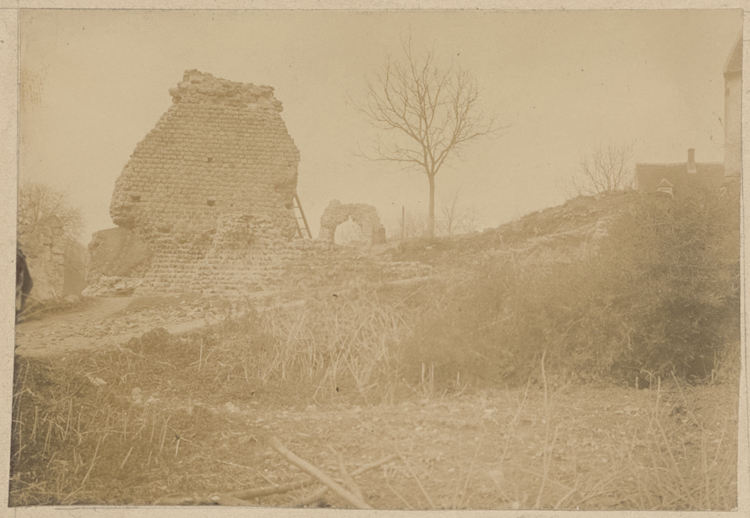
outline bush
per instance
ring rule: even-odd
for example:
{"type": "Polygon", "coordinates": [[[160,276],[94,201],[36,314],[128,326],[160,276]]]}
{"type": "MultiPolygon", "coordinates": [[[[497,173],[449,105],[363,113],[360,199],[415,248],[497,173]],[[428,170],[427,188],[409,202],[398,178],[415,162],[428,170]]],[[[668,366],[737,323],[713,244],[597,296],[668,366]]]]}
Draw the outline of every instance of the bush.
{"type": "Polygon", "coordinates": [[[739,242],[739,200],[736,189],[731,187],[721,193],[707,192],[699,196],[678,200],[657,196],[643,196],[634,211],[622,218],[612,230],[612,236],[599,259],[601,272],[612,278],[611,302],[614,313],[621,314],[628,345],[620,351],[618,364],[662,374],[669,372],[692,378],[705,378],[716,368],[715,361],[726,344],[739,340],[740,295],[739,242]]]}
{"type": "Polygon", "coordinates": [[[586,380],[611,376],[632,379],[639,374],[662,375],[672,373],[685,378],[704,378],[712,374],[727,345],[739,341],[739,205],[736,191],[731,188],[722,193],[707,192],[698,197],[679,200],[653,195],[634,195],[632,209],[614,222],[595,255],[580,261],[536,264],[520,259],[487,262],[467,285],[454,289],[445,308],[427,317],[404,344],[403,357],[416,377],[423,363],[434,366],[436,382],[444,384],[457,378],[516,384],[538,376],[542,354],[548,366],[547,373],[586,380]]]}

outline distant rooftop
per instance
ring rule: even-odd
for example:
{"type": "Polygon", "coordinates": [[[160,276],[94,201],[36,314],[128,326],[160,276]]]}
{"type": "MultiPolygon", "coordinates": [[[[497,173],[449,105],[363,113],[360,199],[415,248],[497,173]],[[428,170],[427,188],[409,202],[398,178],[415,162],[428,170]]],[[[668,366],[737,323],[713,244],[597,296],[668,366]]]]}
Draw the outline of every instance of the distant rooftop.
{"type": "Polygon", "coordinates": [[[680,163],[660,164],[646,164],[640,163],[636,164],[636,177],[639,189],[643,191],[658,192],[668,192],[676,196],[688,195],[702,189],[719,183],[724,175],[724,163],[697,163],[694,159],[694,149],[689,149],[688,154],[688,161],[680,163]],[[662,190],[666,187],[667,191],[662,190]]]}

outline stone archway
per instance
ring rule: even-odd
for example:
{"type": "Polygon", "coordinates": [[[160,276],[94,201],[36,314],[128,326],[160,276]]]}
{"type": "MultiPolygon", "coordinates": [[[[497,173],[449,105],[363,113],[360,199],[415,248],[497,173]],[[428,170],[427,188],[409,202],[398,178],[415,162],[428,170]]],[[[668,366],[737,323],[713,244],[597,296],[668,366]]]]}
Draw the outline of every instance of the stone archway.
{"type": "Polygon", "coordinates": [[[350,221],[359,226],[361,230],[363,244],[368,246],[385,243],[385,230],[381,223],[375,207],[365,204],[343,204],[336,200],[332,200],[321,218],[321,224],[318,239],[334,245],[337,226],[350,221]]]}
{"type": "Polygon", "coordinates": [[[360,246],[365,244],[364,235],[362,227],[352,220],[351,215],[347,220],[336,227],[334,234],[334,242],[336,245],[349,246],[360,246]]]}

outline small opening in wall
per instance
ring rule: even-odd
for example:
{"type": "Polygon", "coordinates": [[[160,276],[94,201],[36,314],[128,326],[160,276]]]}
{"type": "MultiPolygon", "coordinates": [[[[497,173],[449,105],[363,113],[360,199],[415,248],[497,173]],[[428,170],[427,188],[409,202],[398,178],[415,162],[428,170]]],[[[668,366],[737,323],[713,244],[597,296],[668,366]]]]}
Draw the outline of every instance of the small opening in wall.
{"type": "Polygon", "coordinates": [[[130,197],[132,202],[140,202],[141,200],[141,196],[139,195],[131,195],[130,197]]]}
{"type": "Polygon", "coordinates": [[[206,159],[207,163],[208,161],[209,163],[214,161],[214,158],[212,157],[207,157],[206,159]]]}
{"type": "Polygon", "coordinates": [[[211,207],[215,206],[216,201],[213,199],[207,199],[207,206],[211,207]]]}

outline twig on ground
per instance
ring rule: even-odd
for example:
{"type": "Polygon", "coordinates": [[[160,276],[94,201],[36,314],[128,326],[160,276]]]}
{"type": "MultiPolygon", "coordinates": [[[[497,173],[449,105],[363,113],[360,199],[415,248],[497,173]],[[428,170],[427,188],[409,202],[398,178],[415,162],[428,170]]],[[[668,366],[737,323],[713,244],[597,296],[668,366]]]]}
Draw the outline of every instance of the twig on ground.
{"type": "Polygon", "coordinates": [[[96,461],[99,448],[101,441],[104,436],[100,436],[97,441],[95,451],[89,468],[85,475],[80,487],[84,486],[94,466],[96,461]]]}
{"type": "Polygon", "coordinates": [[[388,475],[387,470],[384,470],[385,482],[387,486],[405,505],[407,509],[414,509],[414,507],[394,488],[393,488],[388,479],[388,475]]]}
{"type": "Polygon", "coordinates": [[[464,481],[464,485],[462,490],[459,496],[461,497],[459,503],[459,507],[463,506],[463,501],[466,495],[467,490],[470,477],[471,477],[474,465],[478,455],[480,448],[482,444],[481,438],[476,449],[464,481]]]}
{"type": "Polygon", "coordinates": [[[336,455],[341,476],[342,480],[349,490],[356,496],[361,499],[365,499],[364,498],[361,490],[351,475],[347,471],[343,461],[343,458],[340,452],[335,450],[330,444],[329,449],[336,455]]]}
{"type": "MultiPolygon", "coordinates": [[[[291,505],[291,507],[300,507],[311,503],[323,497],[329,488],[325,486],[320,488],[313,493],[306,497],[301,498],[295,501],[291,505]]],[[[353,471],[350,475],[353,477],[380,466],[397,458],[397,455],[392,454],[377,461],[361,467],[353,471]]]]}
{"type": "Polygon", "coordinates": [[[134,448],[135,447],[131,447],[125,457],[122,463],[121,464],[120,469],[122,469],[127,461],[132,452],[134,448]]]}
{"type": "Polygon", "coordinates": [[[434,504],[430,497],[425,490],[420,480],[415,473],[407,459],[402,455],[398,448],[395,448],[397,453],[401,459],[407,467],[412,476],[415,480],[432,508],[436,508],[434,504]]]}
{"type": "Polygon", "coordinates": [[[239,492],[233,493],[232,496],[239,499],[248,500],[264,496],[289,492],[298,489],[317,483],[317,479],[309,478],[304,480],[280,486],[262,488],[246,490],[239,492]]]}
{"type": "Polygon", "coordinates": [[[270,445],[290,462],[314,477],[326,485],[342,498],[355,507],[362,509],[373,509],[366,502],[359,498],[343,487],[313,465],[299,457],[289,450],[276,438],[272,437],[269,441],[270,445]]]}
{"type": "Polygon", "coordinates": [[[212,495],[210,499],[213,503],[217,505],[240,506],[251,506],[251,504],[245,500],[240,499],[226,494],[218,494],[216,495],[212,495]]]}

